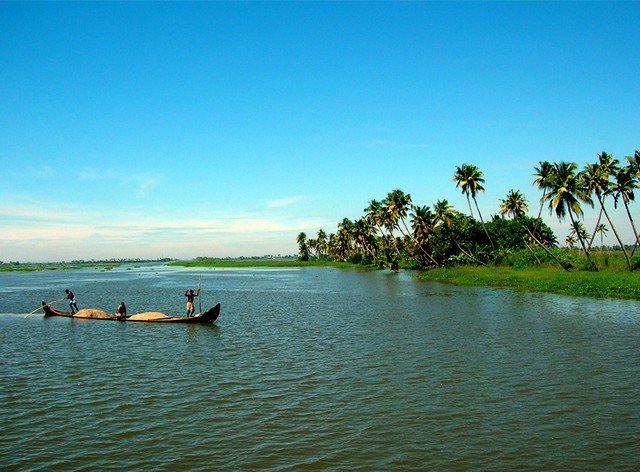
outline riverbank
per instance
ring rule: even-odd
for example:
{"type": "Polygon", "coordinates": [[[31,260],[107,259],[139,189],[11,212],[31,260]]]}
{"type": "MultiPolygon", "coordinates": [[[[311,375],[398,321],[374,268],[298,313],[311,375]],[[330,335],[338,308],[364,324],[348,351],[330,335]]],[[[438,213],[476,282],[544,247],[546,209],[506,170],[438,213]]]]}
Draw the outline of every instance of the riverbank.
{"type": "Polygon", "coordinates": [[[600,271],[596,272],[572,270],[568,272],[561,269],[544,267],[528,268],[519,268],[486,266],[482,267],[474,266],[455,266],[457,267],[439,268],[421,272],[417,275],[418,279],[465,286],[484,286],[553,293],[575,296],[584,296],[596,298],[611,298],[640,300],[640,272],[616,271],[600,271]]]}

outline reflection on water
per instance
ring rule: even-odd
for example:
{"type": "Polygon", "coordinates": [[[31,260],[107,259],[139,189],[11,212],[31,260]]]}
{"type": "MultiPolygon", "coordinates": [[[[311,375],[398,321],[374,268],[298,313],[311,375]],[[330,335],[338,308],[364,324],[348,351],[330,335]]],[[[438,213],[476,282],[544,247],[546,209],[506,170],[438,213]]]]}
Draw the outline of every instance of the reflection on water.
{"type": "Polygon", "coordinates": [[[0,467],[35,470],[124,469],[163,470],[257,469],[261,470],[326,469],[340,470],[427,469],[633,469],[640,466],[640,367],[639,303],[626,301],[604,301],[488,289],[470,289],[413,281],[406,273],[362,272],[324,268],[202,270],[144,266],[126,269],[0,273],[0,467]],[[185,289],[196,288],[201,273],[204,309],[221,301],[223,310],[216,326],[144,324],[34,317],[24,320],[23,315],[37,307],[40,300],[62,299],[65,287],[75,291],[81,307],[96,307],[111,311],[124,299],[131,312],[154,310],[183,315],[185,289]]]}

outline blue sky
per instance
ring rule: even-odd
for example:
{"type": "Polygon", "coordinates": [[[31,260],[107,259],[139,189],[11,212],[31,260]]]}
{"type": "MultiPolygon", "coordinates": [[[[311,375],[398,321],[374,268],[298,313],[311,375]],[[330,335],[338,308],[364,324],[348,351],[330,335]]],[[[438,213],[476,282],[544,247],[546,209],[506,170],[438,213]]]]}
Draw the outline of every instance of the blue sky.
{"type": "MultiPolygon", "coordinates": [[[[0,12],[0,260],[40,261],[122,257],[177,257],[294,254],[296,234],[303,231],[312,237],[320,227],[331,233],[342,218],[359,218],[370,199],[381,199],[397,187],[410,194],[416,204],[429,205],[444,197],[461,211],[468,211],[464,197],[451,181],[455,166],[468,161],[484,171],[486,192],[478,197],[485,218],[497,212],[499,200],[512,188],[521,190],[530,200],[531,213],[537,213],[539,193],[531,186],[533,169],[540,160],[590,162],[604,150],[622,159],[640,147],[640,3],[450,2],[156,3],[2,3],[0,12]]],[[[559,224],[545,212],[546,219],[563,242],[567,224],[559,224]]],[[[623,215],[618,212],[622,232],[628,236],[623,215]]],[[[585,213],[588,228],[596,212],[585,213]]]]}

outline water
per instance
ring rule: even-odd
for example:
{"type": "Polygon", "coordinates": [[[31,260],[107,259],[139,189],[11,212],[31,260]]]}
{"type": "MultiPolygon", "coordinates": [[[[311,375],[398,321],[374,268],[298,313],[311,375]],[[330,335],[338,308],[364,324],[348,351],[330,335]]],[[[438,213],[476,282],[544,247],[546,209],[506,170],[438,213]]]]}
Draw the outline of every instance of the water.
{"type": "Polygon", "coordinates": [[[501,290],[460,288],[412,280],[409,275],[319,268],[289,269],[196,270],[144,266],[114,269],[0,273],[0,468],[7,470],[470,470],[637,470],[640,466],[640,303],[626,301],[603,301],[501,290]],[[196,288],[201,273],[205,309],[221,301],[222,313],[215,326],[145,324],[23,316],[44,300],[62,299],[65,287],[75,291],[80,307],[96,307],[111,311],[124,299],[131,313],[153,310],[182,315],[186,288],[196,288]]]}

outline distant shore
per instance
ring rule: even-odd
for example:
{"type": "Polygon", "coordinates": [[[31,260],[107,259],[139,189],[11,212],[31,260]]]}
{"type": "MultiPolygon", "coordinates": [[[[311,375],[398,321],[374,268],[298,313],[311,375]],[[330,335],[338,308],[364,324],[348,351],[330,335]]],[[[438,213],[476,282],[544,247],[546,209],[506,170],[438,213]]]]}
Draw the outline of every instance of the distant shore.
{"type": "MultiPolygon", "coordinates": [[[[549,267],[534,267],[518,268],[498,266],[471,266],[467,265],[432,269],[424,271],[414,271],[415,279],[464,286],[481,286],[561,294],[571,296],[640,300],[640,271],[603,270],[596,272],[581,270],[565,271],[559,268],[549,267]]],[[[168,266],[192,268],[236,268],[325,267],[348,268],[363,270],[375,270],[375,268],[347,262],[313,260],[304,262],[294,258],[240,259],[225,259],[200,258],[186,261],[174,260],[170,262],[155,261],[168,266]]],[[[141,261],[65,263],[42,263],[4,264],[0,265],[0,272],[17,271],[60,270],[86,268],[109,270],[116,267],[126,265],[146,264],[153,261],[141,261]]]]}

